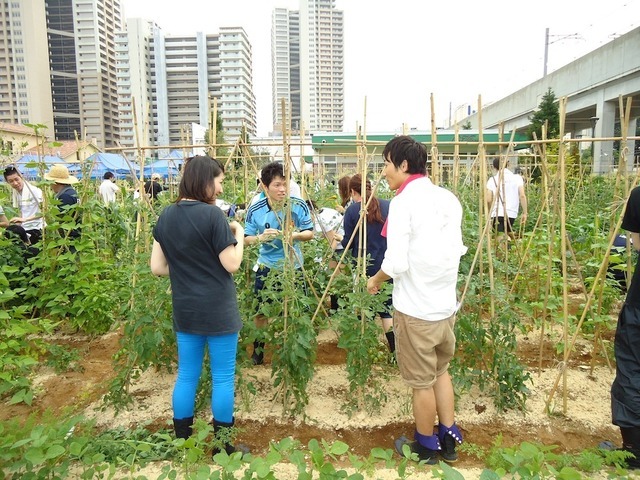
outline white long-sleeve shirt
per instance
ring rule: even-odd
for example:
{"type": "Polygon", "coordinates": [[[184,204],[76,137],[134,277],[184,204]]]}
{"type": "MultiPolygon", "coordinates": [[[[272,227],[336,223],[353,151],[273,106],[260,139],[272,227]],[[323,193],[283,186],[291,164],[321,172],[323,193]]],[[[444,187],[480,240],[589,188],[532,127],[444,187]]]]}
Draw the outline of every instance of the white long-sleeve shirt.
{"type": "Polygon", "coordinates": [[[391,200],[387,228],[387,249],[381,268],[383,272],[393,278],[393,305],[396,310],[411,316],[425,320],[435,321],[447,318],[455,312],[457,307],[456,287],[460,257],[467,251],[461,237],[462,207],[455,195],[446,189],[433,185],[429,178],[425,177],[409,182],[402,192],[391,200]]]}
{"type": "Polygon", "coordinates": [[[23,179],[23,188],[21,193],[16,190],[12,191],[12,205],[20,209],[20,216],[23,218],[28,218],[39,215],[39,217],[22,223],[21,226],[26,230],[42,230],[46,225],[44,219],[41,215],[41,205],[43,201],[43,193],[41,189],[23,179]]]}

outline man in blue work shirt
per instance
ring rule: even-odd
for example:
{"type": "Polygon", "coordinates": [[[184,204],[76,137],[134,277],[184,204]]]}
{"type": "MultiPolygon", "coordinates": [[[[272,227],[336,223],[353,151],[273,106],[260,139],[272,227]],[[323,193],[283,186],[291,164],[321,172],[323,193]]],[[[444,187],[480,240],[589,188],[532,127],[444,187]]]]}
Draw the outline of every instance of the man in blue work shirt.
{"type": "MultiPolygon", "coordinates": [[[[314,225],[307,205],[303,199],[292,196],[287,203],[287,182],[285,178],[282,163],[272,162],[263,168],[260,176],[262,191],[247,211],[245,227],[245,245],[260,244],[259,254],[257,262],[254,289],[256,296],[260,299],[261,292],[265,287],[265,280],[271,269],[281,270],[285,268],[286,255],[292,255],[292,262],[296,269],[301,268],[303,256],[297,242],[312,240],[314,225]],[[288,207],[290,209],[293,249],[286,253],[282,238],[288,207]]],[[[253,363],[257,365],[262,364],[264,360],[264,342],[255,340],[252,358],[253,363]]],[[[258,314],[255,318],[255,323],[258,328],[266,327],[268,319],[263,315],[258,314]]]]}

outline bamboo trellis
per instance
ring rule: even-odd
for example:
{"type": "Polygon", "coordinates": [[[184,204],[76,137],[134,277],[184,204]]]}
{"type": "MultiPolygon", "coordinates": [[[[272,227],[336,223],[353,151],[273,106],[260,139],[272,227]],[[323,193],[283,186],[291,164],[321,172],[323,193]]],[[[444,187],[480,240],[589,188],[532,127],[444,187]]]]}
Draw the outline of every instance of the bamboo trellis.
{"type": "MultiPolygon", "coordinates": [[[[545,405],[548,409],[562,380],[562,409],[565,414],[568,408],[568,392],[571,386],[566,384],[566,371],[587,315],[602,314],[602,292],[611,250],[616,234],[620,229],[624,204],[630,190],[638,184],[640,169],[636,169],[632,179],[628,165],[630,153],[626,147],[620,150],[619,163],[615,180],[607,248],[590,289],[586,289],[586,284],[575,258],[572,242],[568,235],[566,213],[574,200],[566,197],[567,155],[572,145],[585,139],[564,139],[566,111],[566,97],[560,101],[560,139],[548,139],[544,128],[542,138],[526,141],[531,150],[530,157],[541,172],[541,201],[535,221],[525,236],[521,231],[511,253],[507,247],[504,253],[506,263],[515,257],[516,273],[510,278],[506,277],[509,295],[513,294],[522,277],[535,238],[544,228],[549,239],[546,262],[546,271],[551,272],[553,256],[560,256],[562,271],[562,324],[563,354],[557,379],[545,405]],[[569,320],[569,295],[568,286],[577,283],[585,299],[585,304],[577,324],[572,325],[569,320]],[[558,145],[557,168],[551,168],[557,158],[550,153],[549,145],[558,145]],[[573,263],[569,265],[568,252],[573,263]],[[559,232],[553,225],[559,225],[559,232]]],[[[498,142],[485,142],[483,137],[482,100],[479,95],[478,100],[478,142],[461,141],[457,126],[453,142],[440,142],[435,134],[430,145],[431,159],[431,174],[434,181],[459,193],[462,184],[469,186],[478,192],[477,207],[478,211],[477,244],[466,279],[460,286],[460,302],[464,311],[469,286],[474,276],[487,276],[492,289],[497,277],[507,273],[496,271],[490,214],[485,196],[485,187],[487,176],[487,147],[498,145],[501,150],[499,157],[503,165],[518,145],[513,136],[508,139],[500,138],[498,142]],[[439,159],[444,147],[453,146],[453,174],[449,184],[445,184],[439,159]],[[476,146],[477,153],[463,176],[459,149],[470,145],[476,146]]],[[[357,172],[361,174],[364,186],[361,214],[356,231],[361,228],[360,243],[366,239],[366,207],[370,200],[366,193],[366,179],[372,172],[372,155],[369,148],[382,149],[385,143],[367,140],[365,99],[363,128],[355,127],[358,134],[355,141],[342,143],[356,148],[357,172]]],[[[240,157],[242,189],[245,199],[252,188],[251,183],[259,173],[259,165],[253,157],[250,146],[239,136],[224,163],[226,168],[233,168],[231,161],[234,155],[240,157]]],[[[282,100],[283,136],[281,142],[261,143],[260,146],[281,145],[287,183],[291,176],[291,129],[286,121],[290,116],[282,100]]],[[[621,141],[625,145],[640,138],[627,135],[630,119],[631,99],[619,97],[622,136],[589,139],[593,142],[621,141]]],[[[311,144],[304,136],[304,126],[301,127],[299,141],[303,196],[311,199],[314,193],[307,191],[307,177],[316,182],[323,180],[325,167],[319,164],[313,173],[306,172],[302,149],[311,144]]],[[[154,146],[141,146],[136,128],[136,145],[132,148],[114,148],[109,151],[135,151],[143,170],[146,153],[154,150],[179,148],[184,150],[203,146],[189,144],[154,146]]],[[[312,291],[319,303],[313,315],[312,322],[324,311],[324,302],[345,257],[344,252],[331,274],[323,292],[312,291]]],[[[551,273],[547,274],[544,285],[541,329],[544,335],[548,302],[551,293],[551,273]]],[[[148,213],[137,217],[136,236],[146,229],[145,223],[153,210],[149,202],[144,202],[143,210],[148,213]]],[[[609,363],[601,333],[598,329],[593,340],[593,359],[599,350],[609,363]]],[[[492,297],[483,321],[490,321],[496,316],[496,307],[492,292],[488,292],[492,297]]],[[[284,240],[288,250],[293,252],[289,220],[284,222],[284,240]]],[[[215,152],[230,145],[217,145],[215,135],[209,136],[208,152],[215,152]]],[[[372,195],[378,190],[383,176],[375,175],[372,195]]],[[[214,100],[210,128],[216,125],[217,107],[214,100]]],[[[435,133],[435,116],[432,95],[431,100],[431,126],[435,133]]],[[[539,368],[542,367],[542,334],[540,338],[539,368]]],[[[302,268],[308,287],[314,285],[302,268]]],[[[584,171],[579,171],[579,181],[584,182],[584,171]]],[[[367,274],[361,263],[357,269],[362,274],[367,274]]],[[[331,250],[327,242],[327,256],[331,250]]],[[[287,299],[284,300],[286,318],[287,299]]],[[[630,259],[626,269],[631,270],[630,259]]]]}

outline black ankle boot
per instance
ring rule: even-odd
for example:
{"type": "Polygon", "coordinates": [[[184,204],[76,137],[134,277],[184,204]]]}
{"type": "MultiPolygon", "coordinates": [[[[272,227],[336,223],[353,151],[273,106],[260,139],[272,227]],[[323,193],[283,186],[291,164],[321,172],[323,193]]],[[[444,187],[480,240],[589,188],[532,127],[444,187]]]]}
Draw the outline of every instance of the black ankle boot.
{"type": "Polygon", "coordinates": [[[337,311],[339,307],[338,300],[338,296],[335,294],[331,294],[330,297],[330,309],[334,311],[337,311]]]}
{"type": "Polygon", "coordinates": [[[213,419],[214,433],[217,445],[213,449],[212,456],[214,456],[221,451],[220,444],[225,451],[229,455],[236,452],[241,452],[243,455],[251,452],[247,446],[240,444],[234,445],[231,440],[232,428],[234,427],[235,419],[232,419],[232,422],[223,422],[213,419]]]}
{"type": "Polygon", "coordinates": [[[251,358],[254,365],[262,365],[264,361],[264,353],[265,343],[258,341],[254,341],[254,350],[251,358]]]}
{"type": "Polygon", "coordinates": [[[388,343],[388,347],[391,353],[395,353],[395,335],[393,331],[389,331],[385,333],[388,343]]]}
{"type": "Polygon", "coordinates": [[[188,439],[192,434],[192,428],[194,417],[192,416],[187,418],[179,419],[174,418],[173,420],[174,430],[176,438],[188,439]]]}
{"type": "Polygon", "coordinates": [[[623,444],[622,449],[631,453],[636,457],[634,458],[630,458],[626,459],[627,467],[629,469],[640,469],[640,427],[624,428],[620,428],[623,444]]]}

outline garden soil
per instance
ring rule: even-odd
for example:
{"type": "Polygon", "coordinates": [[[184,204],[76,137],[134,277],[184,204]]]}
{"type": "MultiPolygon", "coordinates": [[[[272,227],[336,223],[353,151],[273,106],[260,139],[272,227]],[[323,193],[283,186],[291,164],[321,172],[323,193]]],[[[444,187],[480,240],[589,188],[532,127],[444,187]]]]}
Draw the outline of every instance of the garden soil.
{"type": "MultiPolygon", "coordinates": [[[[539,332],[519,337],[518,355],[532,374],[525,411],[497,412],[489,392],[470,391],[456,400],[457,421],[467,441],[482,447],[488,447],[502,434],[504,446],[529,441],[558,446],[558,452],[576,452],[597,446],[604,439],[620,445],[619,431],[610,422],[610,386],[615,374],[602,354],[592,355],[592,344],[579,340],[564,372],[560,355],[555,353],[561,332],[552,331],[545,334],[541,345],[539,332]],[[550,396],[557,383],[555,394],[550,396]]],[[[393,448],[393,440],[401,435],[413,436],[410,390],[404,385],[392,364],[385,368],[390,378],[385,384],[387,402],[375,412],[344,413],[342,407],[349,395],[345,364],[346,353],[337,347],[337,337],[332,331],[320,333],[315,375],[308,388],[309,403],[303,414],[294,419],[284,416],[282,406],[272,387],[268,349],[265,365],[241,368],[244,382],[252,382],[257,389],[257,395],[237,393],[236,423],[240,430],[238,440],[259,455],[267,453],[269,443],[290,436],[307,445],[310,439],[340,440],[348,444],[353,453],[367,457],[373,447],[393,448]]],[[[153,430],[169,427],[172,418],[170,399],[175,376],[150,370],[143,373],[130,390],[135,400],[133,406],[117,414],[109,407],[104,410],[101,400],[114,373],[113,356],[118,350],[121,331],[94,338],[72,337],[56,338],[57,342],[79,350],[80,361],[75,370],[58,375],[45,366],[34,379],[36,397],[31,408],[23,405],[4,406],[0,411],[0,419],[23,418],[30,413],[48,410],[61,414],[79,411],[95,419],[99,427],[108,428],[146,425],[153,430]]],[[[454,466],[468,479],[478,478],[483,466],[477,458],[463,454],[454,466]]],[[[297,478],[296,470],[290,465],[279,465],[278,479],[297,478]]],[[[397,478],[397,471],[376,470],[376,478],[397,478]]],[[[154,479],[161,467],[155,464],[140,473],[154,479]]],[[[420,466],[412,478],[430,478],[428,470],[420,466]]],[[[208,412],[197,412],[202,418],[208,419],[208,412]]]]}

